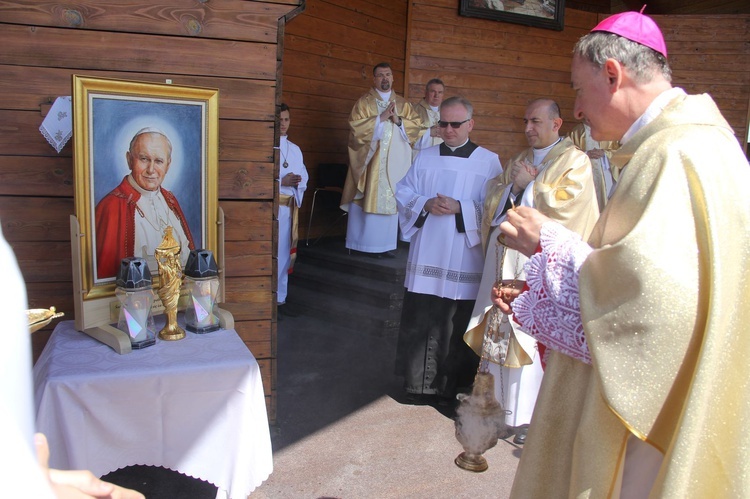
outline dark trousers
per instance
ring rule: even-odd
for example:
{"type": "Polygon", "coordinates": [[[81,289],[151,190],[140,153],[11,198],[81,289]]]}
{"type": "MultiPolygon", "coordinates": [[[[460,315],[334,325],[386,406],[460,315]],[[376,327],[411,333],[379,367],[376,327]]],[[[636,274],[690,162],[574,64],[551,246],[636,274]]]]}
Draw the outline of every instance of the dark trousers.
{"type": "Polygon", "coordinates": [[[457,392],[465,390],[472,385],[478,364],[480,358],[462,341],[474,307],[474,300],[455,300],[406,291],[404,299],[397,347],[396,374],[405,377],[404,387],[407,392],[418,394],[435,394],[445,397],[454,398],[457,392]]]}

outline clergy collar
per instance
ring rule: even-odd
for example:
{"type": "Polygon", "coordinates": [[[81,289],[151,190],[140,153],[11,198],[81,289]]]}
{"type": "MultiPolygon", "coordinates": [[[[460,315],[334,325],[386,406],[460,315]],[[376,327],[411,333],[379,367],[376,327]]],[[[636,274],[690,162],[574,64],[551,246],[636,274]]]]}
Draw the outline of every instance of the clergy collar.
{"type": "Polygon", "coordinates": [[[384,92],[382,92],[376,88],[375,89],[377,93],[378,93],[382,100],[387,101],[389,101],[392,93],[392,91],[384,92]]]}
{"type": "Polygon", "coordinates": [[[654,99],[643,114],[635,121],[624,135],[620,141],[621,145],[625,144],[633,135],[656,118],[672,100],[682,95],[686,95],[685,91],[679,87],[674,87],[663,92],[654,99]]]}
{"type": "Polygon", "coordinates": [[[154,191],[145,190],[137,184],[135,180],[132,176],[132,174],[128,174],[127,179],[131,187],[132,187],[143,197],[159,196],[161,190],[160,188],[154,191]]]}
{"type": "Polygon", "coordinates": [[[474,151],[479,147],[468,139],[464,144],[453,149],[446,144],[444,142],[440,144],[440,156],[450,156],[464,158],[469,158],[474,151]]]}
{"type": "Polygon", "coordinates": [[[559,137],[558,140],[546,147],[537,149],[532,147],[532,163],[535,167],[541,165],[546,158],[554,147],[562,141],[562,137],[559,137]]]}
{"type": "Polygon", "coordinates": [[[535,151],[540,152],[545,151],[543,152],[548,152],[562,140],[562,137],[558,137],[556,141],[549,145],[543,148],[531,148],[535,151]]]}

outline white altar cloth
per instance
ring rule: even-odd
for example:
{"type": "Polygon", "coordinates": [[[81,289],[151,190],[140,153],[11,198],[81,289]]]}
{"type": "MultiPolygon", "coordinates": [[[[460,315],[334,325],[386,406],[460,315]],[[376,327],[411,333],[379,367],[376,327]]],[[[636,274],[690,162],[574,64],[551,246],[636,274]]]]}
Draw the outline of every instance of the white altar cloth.
{"type": "Polygon", "coordinates": [[[217,498],[245,498],[271,474],[273,467],[271,442],[260,370],[255,359],[234,330],[222,330],[202,335],[189,332],[183,340],[167,342],[158,339],[154,346],[120,355],[107,346],[76,330],[73,321],[63,321],[58,324],[34,368],[37,431],[46,434],[51,448],[50,467],[65,469],[90,469],[97,477],[129,465],[162,466],[211,483],[218,487],[217,498]]]}

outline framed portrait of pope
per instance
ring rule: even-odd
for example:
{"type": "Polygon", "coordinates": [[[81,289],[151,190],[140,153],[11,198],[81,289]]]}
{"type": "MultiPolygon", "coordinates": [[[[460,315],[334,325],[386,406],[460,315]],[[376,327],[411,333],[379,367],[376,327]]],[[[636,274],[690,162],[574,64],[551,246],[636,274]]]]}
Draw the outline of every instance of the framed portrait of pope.
{"type": "Polygon", "coordinates": [[[121,260],[127,257],[140,257],[146,259],[155,285],[158,285],[158,270],[154,254],[169,226],[180,247],[180,257],[183,268],[191,249],[217,250],[218,89],[89,77],[73,75],[75,191],[76,216],[80,229],[79,242],[81,289],[84,301],[112,295],[121,260]]]}

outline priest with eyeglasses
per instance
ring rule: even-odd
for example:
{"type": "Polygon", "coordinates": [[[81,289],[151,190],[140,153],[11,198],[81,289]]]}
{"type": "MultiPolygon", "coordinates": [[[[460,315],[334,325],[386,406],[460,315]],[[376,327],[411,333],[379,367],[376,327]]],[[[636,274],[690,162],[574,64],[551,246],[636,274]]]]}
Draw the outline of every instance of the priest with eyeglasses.
{"type": "Polygon", "coordinates": [[[455,395],[471,386],[479,359],[462,340],[479,289],[484,261],[481,242],[482,207],[488,181],[502,172],[500,160],[496,154],[472,142],[468,137],[474,126],[473,107],[469,101],[460,97],[452,97],[441,102],[439,123],[444,143],[423,150],[416,158],[410,170],[396,188],[399,222],[404,236],[410,238],[405,284],[406,289],[397,348],[396,373],[404,377],[404,388],[411,401],[455,402],[455,395]]]}

